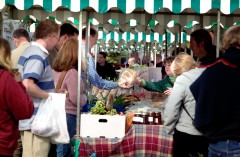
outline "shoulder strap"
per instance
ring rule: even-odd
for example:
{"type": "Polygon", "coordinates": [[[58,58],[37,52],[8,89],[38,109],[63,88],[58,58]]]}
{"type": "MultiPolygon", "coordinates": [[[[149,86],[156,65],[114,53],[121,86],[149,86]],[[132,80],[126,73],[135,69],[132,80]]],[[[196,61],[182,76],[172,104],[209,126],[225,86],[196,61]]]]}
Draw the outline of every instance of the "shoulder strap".
{"type": "Polygon", "coordinates": [[[61,86],[63,82],[65,76],[67,72],[68,71],[63,71],[61,74],[61,75],[59,79],[56,87],[56,91],[61,88],[61,86]]]}
{"type": "Polygon", "coordinates": [[[183,99],[181,105],[185,111],[192,120],[193,121],[194,120],[186,108],[184,104],[183,99]]]}
{"type": "Polygon", "coordinates": [[[199,68],[207,68],[212,66],[220,62],[221,62],[227,66],[231,67],[232,68],[238,68],[236,65],[232,64],[224,59],[222,58],[217,60],[214,62],[214,63],[206,65],[200,65],[199,68]]]}

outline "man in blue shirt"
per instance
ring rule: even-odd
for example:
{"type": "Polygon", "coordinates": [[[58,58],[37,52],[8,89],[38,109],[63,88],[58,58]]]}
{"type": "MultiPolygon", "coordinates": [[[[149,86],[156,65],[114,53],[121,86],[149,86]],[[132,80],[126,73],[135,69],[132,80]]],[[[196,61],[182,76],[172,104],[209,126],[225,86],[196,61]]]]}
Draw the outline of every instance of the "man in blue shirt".
{"type": "MultiPolygon", "coordinates": [[[[95,67],[95,63],[94,59],[92,55],[89,55],[88,66],[88,72],[87,74],[89,82],[93,85],[101,89],[113,89],[118,87],[118,86],[122,88],[122,87],[126,88],[123,86],[117,84],[119,83],[116,82],[108,81],[104,79],[101,78],[97,72],[95,67]]],[[[95,29],[91,28],[90,29],[89,45],[89,49],[91,49],[97,42],[98,37],[98,33],[95,29]]],[[[86,35],[86,29],[85,27],[82,31],[82,41],[83,47],[82,45],[83,52],[81,53],[85,53],[86,35]]]]}

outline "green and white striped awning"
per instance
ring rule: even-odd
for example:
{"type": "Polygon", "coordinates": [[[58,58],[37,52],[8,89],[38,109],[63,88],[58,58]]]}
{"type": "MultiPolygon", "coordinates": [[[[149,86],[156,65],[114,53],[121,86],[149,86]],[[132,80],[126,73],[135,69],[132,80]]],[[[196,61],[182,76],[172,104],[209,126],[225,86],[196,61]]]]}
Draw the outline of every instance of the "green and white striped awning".
{"type": "MultiPolygon", "coordinates": [[[[146,13],[132,13],[128,14],[120,13],[109,12],[102,14],[95,12],[89,12],[89,19],[96,29],[102,27],[106,33],[113,31],[126,32],[133,32],[131,33],[141,32],[149,34],[149,29],[160,34],[164,34],[167,27],[175,35],[178,30],[178,26],[180,25],[182,30],[190,34],[192,31],[192,27],[197,24],[201,27],[207,27],[208,30],[212,28],[206,26],[212,26],[217,23],[217,14],[205,15],[190,14],[186,15],[178,14],[155,14],[151,15],[146,13]]],[[[12,15],[11,19],[22,20],[29,16],[33,17],[35,22],[37,18],[40,21],[50,17],[56,18],[56,21],[63,22],[70,21],[75,24],[79,24],[78,18],[79,14],[78,12],[73,12],[66,10],[57,10],[53,12],[47,12],[41,9],[32,8],[28,10],[24,10],[12,9],[12,15]]],[[[236,23],[240,22],[240,16],[235,14],[233,15],[221,15],[221,25],[225,28],[229,27],[236,23]]],[[[87,21],[86,16],[86,11],[83,11],[83,18],[82,22],[84,25],[87,21]]]]}
{"type": "MultiPolygon", "coordinates": [[[[192,32],[192,27],[199,22],[203,27],[210,26],[206,29],[213,29],[217,21],[217,10],[220,10],[223,14],[220,19],[222,27],[226,28],[236,23],[240,22],[239,14],[240,10],[240,0],[162,0],[0,0],[0,11],[6,6],[10,6],[13,19],[23,20],[28,15],[34,17],[35,21],[50,18],[60,22],[70,21],[75,24],[79,24],[78,17],[79,19],[79,11],[83,11],[83,20],[80,22],[84,24],[89,20],[90,20],[96,29],[102,28],[104,32],[101,38],[106,42],[110,40],[118,41],[123,40],[127,42],[133,40],[137,42],[143,41],[150,42],[155,41],[160,42],[165,41],[165,30],[168,29],[170,34],[167,39],[167,43],[171,43],[176,39],[178,40],[178,35],[175,38],[174,34],[178,34],[180,25],[181,27],[181,31],[184,31],[183,38],[192,32]],[[86,19],[86,13],[90,19],[86,19]],[[227,15],[231,13],[231,18],[227,15]]],[[[181,39],[181,42],[188,41],[187,39],[181,39]]]]}
{"type": "Polygon", "coordinates": [[[160,9],[167,8],[171,12],[178,14],[190,8],[195,12],[200,14],[205,13],[212,9],[218,9],[224,14],[229,14],[233,13],[237,9],[239,9],[240,4],[240,0],[0,0],[0,10],[6,5],[14,5],[17,9],[22,10],[26,10],[32,7],[37,5],[42,6],[42,8],[48,12],[52,12],[60,7],[64,7],[68,9],[73,12],[78,12],[85,9],[90,7],[94,9],[97,13],[104,13],[108,12],[111,8],[117,8],[121,11],[126,14],[131,13],[136,9],[144,9],[148,14],[153,14],[157,13],[160,9]]]}
{"type": "MultiPolygon", "coordinates": [[[[189,35],[192,31],[193,27],[197,26],[197,24],[200,29],[200,21],[201,21],[199,16],[195,16],[190,15],[184,18],[180,18],[181,15],[162,15],[158,14],[152,16],[153,19],[148,22],[144,23],[142,21],[142,15],[135,15],[130,18],[135,18],[138,20],[126,18],[126,14],[108,16],[111,14],[107,13],[104,17],[101,13],[100,15],[94,13],[94,14],[90,13],[91,16],[95,16],[95,18],[90,18],[89,20],[95,28],[103,30],[106,34],[112,31],[115,31],[119,33],[128,32],[136,33],[141,32],[148,34],[153,31],[161,35],[165,34],[165,29],[167,29],[174,34],[178,33],[180,24],[182,31],[184,31],[189,35]],[[123,15],[121,19],[120,18],[121,15],[123,15]]],[[[16,16],[12,19],[17,19],[25,21],[29,18],[33,19],[36,22],[48,18],[54,19],[58,23],[69,21],[78,26],[79,22],[76,18],[63,14],[57,13],[55,15],[52,13],[45,14],[43,13],[39,13],[39,10],[31,12],[27,11],[23,11],[20,13],[24,13],[25,16],[22,16],[19,12],[15,10],[13,15],[18,15],[16,18],[16,16]],[[58,17],[63,18],[65,15],[66,19],[60,21],[58,17]],[[40,14],[42,16],[38,19],[40,14]]],[[[216,16],[203,16],[202,19],[202,25],[205,29],[216,30],[217,18],[216,16]]],[[[221,20],[220,18],[222,28],[226,29],[231,26],[235,24],[240,22],[240,17],[233,17],[221,16],[221,20]]],[[[86,19],[82,20],[86,22],[86,19]]]]}

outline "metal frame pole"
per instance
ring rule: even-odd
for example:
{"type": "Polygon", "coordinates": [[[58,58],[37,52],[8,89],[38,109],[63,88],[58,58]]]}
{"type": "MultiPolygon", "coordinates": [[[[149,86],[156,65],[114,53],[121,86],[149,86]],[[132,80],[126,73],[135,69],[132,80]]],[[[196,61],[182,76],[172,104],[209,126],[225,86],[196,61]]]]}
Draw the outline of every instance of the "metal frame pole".
{"type": "Polygon", "coordinates": [[[220,20],[221,14],[220,10],[218,10],[217,19],[217,39],[216,52],[216,57],[219,57],[220,41],[220,20]]]}
{"type": "Polygon", "coordinates": [[[78,81],[77,92],[78,90],[77,95],[77,126],[76,135],[79,136],[80,136],[80,126],[81,120],[80,103],[80,99],[81,87],[80,89],[81,83],[81,74],[82,72],[81,67],[82,69],[81,65],[82,55],[81,56],[82,52],[82,24],[83,19],[82,16],[82,11],[80,11],[79,18],[79,29],[78,44],[79,48],[78,49],[78,81]]]}
{"type": "Polygon", "coordinates": [[[181,25],[179,24],[178,23],[179,27],[179,51],[181,51],[181,37],[182,39],[181,30],[181,25]]]}
{"type": "Polygon", "coordinates": [[[167,39],[168,41],[167,34],[167,29],[165,29],[165,57],[167,57],[167,56],[168,51],[167,53],[168,49],[167,42],[168,44],[167,39]]]}

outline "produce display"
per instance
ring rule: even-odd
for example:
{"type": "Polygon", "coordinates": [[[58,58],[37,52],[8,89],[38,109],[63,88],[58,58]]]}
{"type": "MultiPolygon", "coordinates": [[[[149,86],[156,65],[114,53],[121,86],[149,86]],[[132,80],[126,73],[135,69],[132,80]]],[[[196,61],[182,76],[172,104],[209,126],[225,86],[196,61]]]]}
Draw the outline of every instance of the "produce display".
{"type": "Polygon", "coordinates": [[[126,107],[133,104],[134,102],[139,101],[141,100],[135,95],[133,94],[130,95],[122,94],[118,96],[116,96],[114,101],[113,104],[117,105],[121,105],[125,107],[126,107]]]}
{"type": "Polygon", "coordinates": [[[105,115],[106,114],[110,115],[114,115],[121,112],[124,112],[126,107],[131,106],[129,105],[134,105],[134,102],[137,102],[141,100],[135,95],[134,94],[130,95],[122,94],[118,96],[114,96],[110,94],[108,97],[107,102],[104,100],[98,100],[92,105],[88,104],[83,107],[84,109],[83,113],[84,112],[89,112],[93,114],[105,115]]]}
{"type": "Polygon", "coordinates": [[[108,110],[106,107],[106,105],[104,101],[97,101],[95,106],[91,108],[90,113],[92,114],[107,115],[116,115],[117,113],[116,109],[114,109],[108,110]]]}

